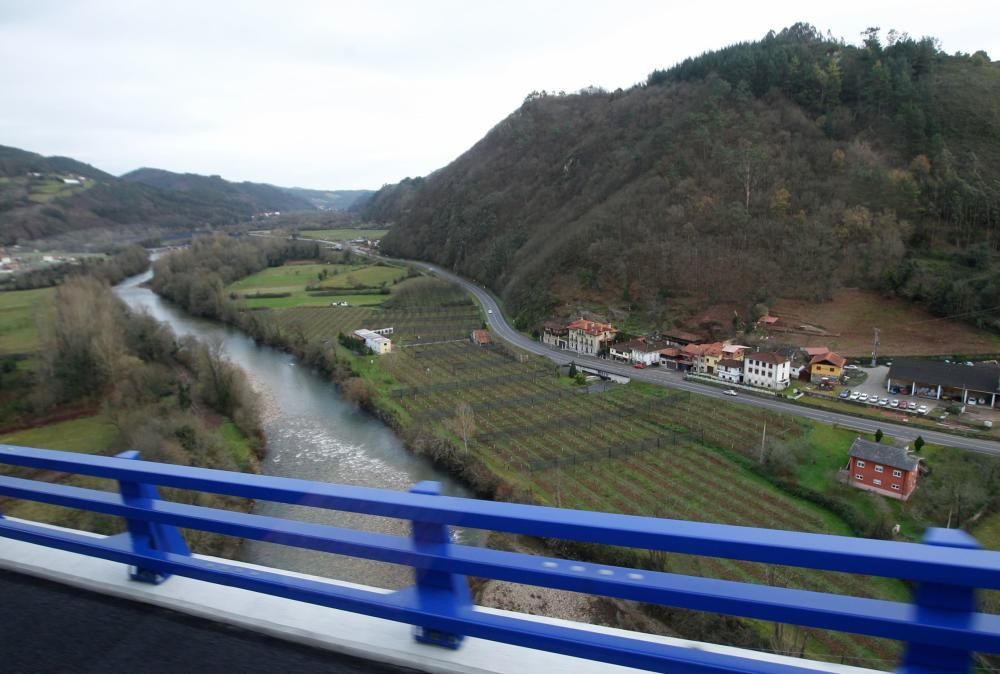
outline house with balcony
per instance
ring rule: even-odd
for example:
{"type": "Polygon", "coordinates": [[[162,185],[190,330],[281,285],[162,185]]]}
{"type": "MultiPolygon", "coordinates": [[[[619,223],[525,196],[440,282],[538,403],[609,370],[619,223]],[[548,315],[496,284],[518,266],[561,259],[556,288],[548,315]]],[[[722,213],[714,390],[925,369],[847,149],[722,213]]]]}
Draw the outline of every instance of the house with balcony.
{"type": "Polygon", "coordinates": [[[581,318],[567,325],[567,348],[578,353],[589,355],[596,355],[606,349],[612,342],[618,331],[613,325],[584,319],[581,318]]]}
{"type": "Polygon", "coordinates": [[[755,352],[745,354],[743,361],[743,384],[774,390],[782,390],[789,385],[790,377],[790,360],[782,354],[771,352],[755,352]]]}
{"type": "Polygon", "coordinates": [[[920,459],[910,454],[907,447],[902,447],[865,440],[859,437],[854,442],[850,450],[847,474],[849,483],[856,488],[862,489],[900,500],[907,500],[917,486],[920,459]]]}
{"type": "Polygon", "coordinates": [[[720,380],[732,383],[738,384],[742,383],[743,371],[743,364],[742,360],[723,358],[717,362],[716,374],[720,380]]]}
{"type": "Polygon", "coordinates": [[[541,338],[542,343],[558,348],[563,349],[568,349],[568,337],[569,331],[566,325],[558,322],[546,322],[543,327],[541,338]]]}

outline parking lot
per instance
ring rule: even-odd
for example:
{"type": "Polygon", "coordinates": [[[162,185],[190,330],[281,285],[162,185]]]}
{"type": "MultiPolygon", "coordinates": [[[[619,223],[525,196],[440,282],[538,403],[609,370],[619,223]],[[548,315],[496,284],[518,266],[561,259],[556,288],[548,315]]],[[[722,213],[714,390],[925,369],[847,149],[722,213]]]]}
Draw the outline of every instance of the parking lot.
{"type": "Polygon", "coordinates": [[[929,416],[939,406],[941,401],[916,396],[898,395],[889,393],[886,388],[886,383],[889,367],[885,365],[881,365],[874,368],[861,368],[867,375],[867,379],[863,383],[853,386],[849,383],[844,387],[859,395],[855,399],[852,395],[853,402],[862,403],[883,409],[903,411],[905,405],[907,413],[917,413],[921,405],[925,407],[929,416]],[[889,400],[886,405],[879,404],[882,399],[889,400]],[[897,401],[897,406],[893,407],[891,404],[893,400],[897,401]],[[867,396],[867,400],[861,399],[867,396]]]}

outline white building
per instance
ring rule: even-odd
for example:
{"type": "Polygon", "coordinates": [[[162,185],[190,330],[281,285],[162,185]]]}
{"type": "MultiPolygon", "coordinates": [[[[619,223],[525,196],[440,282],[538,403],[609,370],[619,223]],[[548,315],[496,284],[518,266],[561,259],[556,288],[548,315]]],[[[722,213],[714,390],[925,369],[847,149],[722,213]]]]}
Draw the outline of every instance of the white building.
{"type": "Polygon", "coordinates": [[[776,353],[768,352],[746,353],[743,360],[743,383],[753,386],[775,390],[781,390],[787,387],[790,381],[790,363],[787,358],[776,353]]]}
{"type": "Polygon", "coordinates": [[[716,374],[720,380],[738,384],[742,382],[744,364],[742,360],[724,358],[718,361],[716,368],[716,374]]]}
{"type": "Polygon", "coordinates": [[[582,319],[570,323],[567,327],[568,331],[567,345],[569,349],[580,353],[594,355],[598,354],[604,346],[610,344],[618,331],[611,325],[582,319]]]}
{"type": "Polygon", "coordinates": [[[365,329],[359,329],[354,332],[354,336],[365,341],[366,346],[379,356],[391,352],[392,345],[391,340],[383,336],[376,331],[365,329]]]}

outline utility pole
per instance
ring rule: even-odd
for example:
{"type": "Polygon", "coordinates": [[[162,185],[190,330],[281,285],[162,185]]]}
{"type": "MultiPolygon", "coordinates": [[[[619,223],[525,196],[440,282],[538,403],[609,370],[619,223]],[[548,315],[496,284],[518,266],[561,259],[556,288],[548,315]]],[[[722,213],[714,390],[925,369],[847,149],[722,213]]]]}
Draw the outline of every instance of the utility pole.
{"type": "Polygon", "coordinates": [[[873,328],[874,332],[874,337],[871,367],[875,367],[877,363],[877,351],[880,343],[879,335],[880,331],[878,327],[873,328]]]}
{"type": "Polygon", "coordinates": [[[760,452],[759,463],[762,464],[764,463],[764,459],[766,439],[766,420],[765,418],[763,426],[762,438],[760,452]]]}

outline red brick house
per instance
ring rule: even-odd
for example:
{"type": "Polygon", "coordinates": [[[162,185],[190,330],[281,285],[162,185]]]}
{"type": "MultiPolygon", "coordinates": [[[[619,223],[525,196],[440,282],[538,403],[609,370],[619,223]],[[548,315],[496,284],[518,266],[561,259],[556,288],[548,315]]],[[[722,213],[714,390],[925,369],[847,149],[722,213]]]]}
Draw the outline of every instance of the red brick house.
{"type": "Polygon", "coordinates": [[[486,329],[477,329],[472,331],[471,336],[471,342],[479,346],[483,346],[492,343],[491,335],[486,329]]]}
{"type": "Polygon", "coordinates": [[[907,448],[881,444],[857,438],[852,445],[847,469],[849,482],[857,488],[862,489],[906,501],[917,485],[920,459],[911,455],[907,448]]]}

